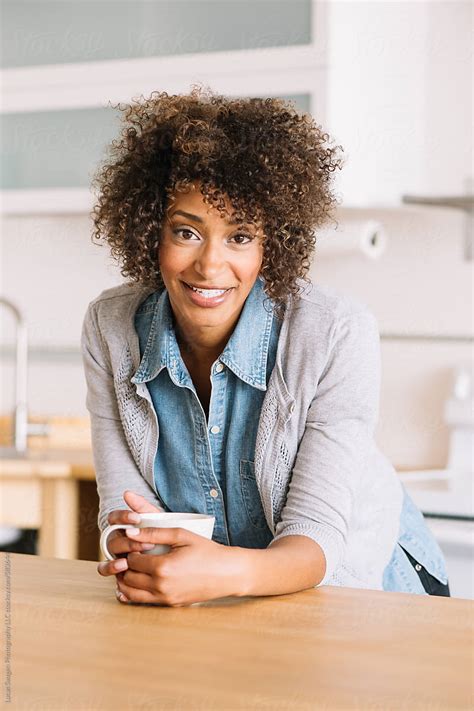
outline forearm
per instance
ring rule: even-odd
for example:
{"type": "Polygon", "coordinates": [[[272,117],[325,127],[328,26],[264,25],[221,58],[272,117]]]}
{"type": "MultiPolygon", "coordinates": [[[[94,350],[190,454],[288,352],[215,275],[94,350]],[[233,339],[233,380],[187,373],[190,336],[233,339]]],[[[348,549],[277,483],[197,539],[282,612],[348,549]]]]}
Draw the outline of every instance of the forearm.
{"type": "Polygon", "coordinates": [[[240,563],[242,572],[238,594],[242,596],[254,596],[277,595],[295,592],[313,587],[319,584],[324,577],[326,566],[325,556],[320,546],[307,536],[297,535],[291,535],[278,540],[266,549],[257,549],[239,548],[235,549],[240,563]]]}

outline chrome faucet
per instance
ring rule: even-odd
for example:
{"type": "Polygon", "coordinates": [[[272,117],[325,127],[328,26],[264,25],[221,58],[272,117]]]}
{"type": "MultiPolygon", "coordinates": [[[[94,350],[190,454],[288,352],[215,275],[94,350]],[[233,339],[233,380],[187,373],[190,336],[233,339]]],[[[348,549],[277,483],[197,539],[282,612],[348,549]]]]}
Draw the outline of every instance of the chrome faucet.
{"type": "Polygon", "coordinates": [[[5,298],[0,296],[0,304],[6,307],[13,313],[16,323],[15,391],[14,432],[14,447],[17,453],[23,453],[27,451],[27,437],[31,435],[47,435],[50,427],[46,424],[34,424],[28,422],[27,393],[27,388],[28,344],[28,338],[26,322],[18,308],[10,301],[5,298]]]}

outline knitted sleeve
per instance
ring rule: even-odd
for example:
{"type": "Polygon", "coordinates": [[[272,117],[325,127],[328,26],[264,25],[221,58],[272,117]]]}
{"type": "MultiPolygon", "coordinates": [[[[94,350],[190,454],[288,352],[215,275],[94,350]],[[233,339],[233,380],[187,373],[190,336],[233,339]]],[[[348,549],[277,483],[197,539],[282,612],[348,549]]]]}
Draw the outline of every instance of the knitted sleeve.
{"type": "Polygon", "coordinates": [[[128,446],[119,412],[112,369],[107,353],[106,345],[101,336],[93,304],[90,304],[84,318],[81,339],[83,365],[87,388],[86,406],[90,414],[93,457],[100,503],[98,521],[100,531],[106,527],[108,514],[114,509],[129,509],[123,498],[124,490],[129,489],[141,495],[158,508],[164,510],[162,504],[140,472],[128,446]]]}
{"type": "Polygon", "coordinates": [[[324,552],[326,560],[326,573],[320,585],[326,584],[342,561],[347,543],[351,519],[362,474],[371,450],[378,415],[380,383],[380,342],[376,319],[368,309],[345,315],[335,322],[331,330],[327,363],[322,373],[308,411],[304,431],[293,466],[287,498],[271,544],[283,536],[292,535],[307,535],[319,544],[324,552]]]}

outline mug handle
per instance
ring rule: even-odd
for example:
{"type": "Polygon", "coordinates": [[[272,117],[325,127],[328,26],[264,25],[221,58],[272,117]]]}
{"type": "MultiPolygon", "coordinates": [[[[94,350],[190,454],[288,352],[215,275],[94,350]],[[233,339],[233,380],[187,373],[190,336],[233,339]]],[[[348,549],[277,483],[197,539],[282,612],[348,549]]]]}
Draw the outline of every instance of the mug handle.
{"type": "Polygon", "coordinates": [[[108,549],[107,545],[107,541],[108,537],[113,530],[122,529],[133,528],[137,526],[133,524],[116,524],[114,525],[110,525],[106,528],[103,531],[100,538],[100,545],[101,549],[105,556],[107,560],[114,560],[117,558],[111,554],[108,549]]]}

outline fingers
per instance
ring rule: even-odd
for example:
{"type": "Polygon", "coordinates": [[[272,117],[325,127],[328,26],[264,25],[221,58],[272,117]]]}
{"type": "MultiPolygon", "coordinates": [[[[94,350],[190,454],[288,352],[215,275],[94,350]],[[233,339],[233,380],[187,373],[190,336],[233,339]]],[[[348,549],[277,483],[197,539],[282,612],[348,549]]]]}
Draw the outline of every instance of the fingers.
{"type": "Polygon", "coordinates": [[[107,520],[110,525],[119,524],[133,524],[140,523],[141,520],[140,513],[158,513],[163,512],[163,509],[150,504],[144,497],[129,490],[125,490],[123,497],[125,502],[133,510],[125,509],[116,509],[108,514],[107,520]]]}
{"type": "Polygon", "coordinates": [[[111,561],[103,561],[98,564],[97,569],[100,575],[105,576],[115,575],[128,569],[128,563],[126,558],[121,558],[111,561]]]}
{"type": "Polygon", "coordinates": [[[143,513],[159,512],[163,512],[163,509],[154,505],[149,502],[142,496],[130,490],[126,490],[123,495],[124,501],[135,511],[143,513]]]}
{"type": "Polygon", "coordinates": [[[197,537],[197,534],[182,528],[177,527],[169,528],[163,528],[145,527],[140,529],[134,528],[126,529],[125,534],[128,538],[134,541],[168,545],[184,545],[190,543],[192,539],[197,537]]]}
{"type": "Polygon", "coordinates": [[[123,594],[117,586],[115,593],[115,594],[117,598],[121,603],[125,603],[129,602],[128,598],[123,594]]]}
{"type": "Polygon", "coordinates": [[[107,518],[109,525],[120,524],[133,524],[140,523],[141,519],[139,513],[134,512],[127,509],[118,509],[110,512],[107,518]]]}
{"type": "Polygon", "coordinates": [[[118,576],[117,577],[117,586],[122,592],[126,593],[122,586],[126,585],[130,588],[144,590],[153,593],[154,591],[154,579],[150,574],[128,570],[118,576]]]}
{"type": "Polygon", "coordinates": [[[145,550],[151,550],[154,544],[135,541],[132,540],[125,535],[124,531],[115,531],[109,537],[107,545],[109,552],[114,556],[145,550]]]}
{"type": "MultiPolygon", "coordinates": [[[[127,602],[157,604],[162,604],[166,605],[166,596],[162,594],[154,592],[153,593],[145,589],[135,588],[128,585],[123,580],[119,582],[120,588],[117,595],[118,599],[120,599],[119,594],[123,594],[127,602]]],[[[125,602],[125,599],[120,601],[125,602]]]]}
{"type": "MultiPolygon", "coordinates": [[[[100,562],[97,567],[97,571],[103,576],[115,575],[120,572],[124,571],[128,569],[128,562],[126,557],[121,557],[114,560],[100,562]]],[[[122,553],[142,552],[144,550],[151,550],[154,546],[154,544],[132,542],[124,538],[125,544],[129,550],[124,551],[123,549],[118,551],[112,549],[112,544],[109,545],[109,551],[115,555],[122,553]]]]}

